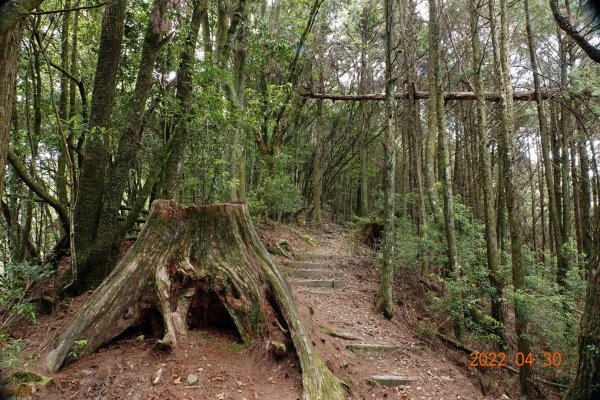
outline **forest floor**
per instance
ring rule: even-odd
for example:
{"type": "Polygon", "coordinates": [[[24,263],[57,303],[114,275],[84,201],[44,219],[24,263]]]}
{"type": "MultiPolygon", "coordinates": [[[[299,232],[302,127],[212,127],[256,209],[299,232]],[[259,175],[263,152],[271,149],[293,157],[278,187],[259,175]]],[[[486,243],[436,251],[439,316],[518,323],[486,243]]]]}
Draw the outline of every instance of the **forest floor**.
{"type": "MultiPolygon", "coordinates": [[[[357,243],[350,232],[335,224],[327,224],[320,230],[289,224],[276,224],[259,226],[259,236],[268,247],[286,239],[295,254],[316,254],[317,260],[307,262],[330,267],[336,283],[327,288],[301,286],[304,279],[290,278],[302,319],[310,331],[316,348],[327,364],[349,387],[355,399],[488,399],[515,398],[517,386],[514,376],[507,372],[483,370],[469,366],[468,354],[450,349],[438,341],[425,338],[419,332],[418,323],[423,317],[426,288],[415,278],[401,276],[396,289],[399,300],[396,317],[389,321],[374,312],[372,304],[378,285],[378,265],[372,250],[357,243]],[[347,350],[346,346],[365,343],[399,346],[395,351],[376,356],[356,355],[347,350]],[[367,382],[372,375],[397,375],[411,378],[408,384],[391,389],[367,382]],[[359,340],[350,340],[331,336],[325,332],[328,328],[357,336],[359,340]]],[[[241,344],[235,331],[222,328],[212,328],[191,331],[187,339],[168,355],[152,351],[155,340],[148,329],[130,331],[92,355],[76,361],[53,376],[56,384],[48,389],[38,389],[32,398],[47,399],[141,399],[286,400],[300,399],[302,387],[297,359],[288,357],[276,360],[264,350],[263,345],[247,348],[241,344]],[[190,385],[187,380],[196,377],[198,382],[190,385]]],[[[87,296],[83,295],[62,306],[52,315],[40,317],[35,325],[25,324],[13,327],[13,334],[24,339],[27,345],[23,352],[25,360],[21,367],[44,373],[42,362],[48,344],[72,314],[81,308],[87,296]]],[[[281,256],[272,256],[281,267],[290,270],[294,260],[281,256]]]]}

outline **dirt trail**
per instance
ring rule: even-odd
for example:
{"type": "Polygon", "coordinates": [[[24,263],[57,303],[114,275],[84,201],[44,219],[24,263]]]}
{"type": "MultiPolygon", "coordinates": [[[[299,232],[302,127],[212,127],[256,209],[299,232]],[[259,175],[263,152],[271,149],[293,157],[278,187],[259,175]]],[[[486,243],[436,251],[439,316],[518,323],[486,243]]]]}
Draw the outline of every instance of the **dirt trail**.
{"type": "MultiPolygon", "coordinates": [[[[484,398],[463,371],[448,359],[444,351],[432,351],[431,346],[418,338],[413,328],[408,326],[401,305],[396,317],[389,321],[373,310],[373,302],[378,286],[378,265],[371,250],[357,244],[338,226],[330,225],[324,232],[314,230],[307,233],[318,244],[311,247],[302,237],[306,232],[291,226],[280,227],[270,232],[263,230],[264,240],[273,242],[277,239],[286,239],[297,253],[319,255],[330,256],[324,259],[305,260],[320,265],[323,270],[327,266],[340,273],[333,279],[341,284],[326,288],[307,287],[301,286],[305,279],[289,278],[300,307],[309,309],[306,323],[312,327],[317,349],[324,355],[327,361],[350,386],[355,396],[361,399],[480,399],[484,398]],[[355,355],[346,350],[346,345],[381,344],[398,346],[399,350],[377,356],[355,355]],[[366,382],[373,375],[397,375],[416,379],[409,384],[393,388],[386,388],[366,382]],[[321,325],[359,336],[361,340],[348,340],[323,334],[321,325]]],[[[297,269],[294,263],[277,256],[280,265],[289,265],[288,269],[297,269]]],[[[331,280],[331,276],[324,276],[318,280],[331,280]]]]}
{"type": "MultiPolygon", "coordinates": [[[[324,276],[310,272],[308,276],[289,276],[303,321],[310,331],[315,346],[328,365],[347,385],[355,399],[482,399],[481,393],[470,381],[465,370],[461,370],[448,359],[446,350],[432,351],[430,345],[419,339],[407,319],[402,307],[398,307],[398,315],[390,322],[373,311],[372,302],[377,289],[378,264],[369,249],[356,243],[339,225],[327,225],[323,231],[289,225],[269,225],[258,228],[261,238],[268,247],[285,238],[298,255],[316,254],[322,256],[299,261],[307,264],[292,264],[298,261],[280,256],[273,257],[285,271],[324,271],[324,276]],[[378,356],[356,355],[347,350],[346,346],[363,343],[396,345],[398,350],[378,356]],[[399,375],[414,379],[406,385],[390,388],[366,382],[373,375],[399,375]],[[324,332],[323,326],[359,336],[361,340],[350,340],[333,337],[324,332]],[[301,286],[306,281],[336,282],[326,287],[301,286]],[[312,246],[304,239],[306,235],[315,240],[317,246],[312,246]]],[[[91,356],[74,362],[54,377],[57,384],[51,389],[42,389],[33,395],[37,399],[134,399],[291,400],[300,399],[301,381],[296,359],[288,357],[278,361],[265,354],[262,348],[244,348],[234,330],[224,327],[192,331],[187,340],[170,354],[154,353],[151,348],[156,340],[147,329],[130,332],[91,356]],[[198,377],[198,385],[187,385],[190,373],[198,377]],[[160,379],[156,380],[158,370],[162,370],[160,379]]],[[[83,295],[53,315],[42,317],[35,326],[25,325],[14,330],[28,343],[25,351],[43,353],[40,345],[58,332],[67,318],[79,309],[86,299],[83,295]]],[[[24,367],[42,372],[41,358],[34,358],[24,367]]]]}

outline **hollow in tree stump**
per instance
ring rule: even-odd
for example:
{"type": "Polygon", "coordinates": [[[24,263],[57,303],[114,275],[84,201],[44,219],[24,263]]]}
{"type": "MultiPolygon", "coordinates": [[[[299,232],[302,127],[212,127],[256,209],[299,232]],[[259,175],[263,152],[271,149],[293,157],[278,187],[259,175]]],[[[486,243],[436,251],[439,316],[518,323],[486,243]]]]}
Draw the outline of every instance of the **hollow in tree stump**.
{"type": "Polygon", "coordinates": [[[302,373],[304,400],[327,400],[344,399],[344,394],[339,381],[317,355],[307,331],[301,323],[291,290],[258,237],[250,218],[245,204],[217,204],[184,208],[172,201],[157,200],[153,203],[147,221],[134,246],[130,249],[103,283],[96,289],[80,312],[73,319],[60,337],[58,345],[46,356],[46,368],[53,373],[75,357],[79,358],[90,354],[128,329],[141,324],[142,317],[152,309],[161,313],[164,324],[164,336],[158,343],[163,349],[175,348],[179,339],[187,334],[188,328],[207,318],[209,303],[215,299],[225,308],[243,341],[250,345],[263,337],[281,337],[286,330],[299,358],[302,373]]]}

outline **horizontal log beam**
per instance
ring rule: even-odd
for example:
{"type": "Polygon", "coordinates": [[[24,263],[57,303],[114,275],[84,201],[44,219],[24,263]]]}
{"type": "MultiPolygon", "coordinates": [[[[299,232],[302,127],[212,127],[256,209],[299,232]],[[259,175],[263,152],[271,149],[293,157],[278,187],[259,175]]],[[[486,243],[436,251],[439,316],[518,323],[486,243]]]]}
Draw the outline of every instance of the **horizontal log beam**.
{"type": "MultiPolygon", "coordinates": [[[[385,100],[385,93],[358,94],[356,95],[306,92],[301,95],[309,98],[339,101],[381,101],[385,100]]],[[[472,92],[444,92],[444,98],[446,101],[461,100],[476,100],[476,93],[472,92]]],[[[535,90],[515,90],[513,93],[513,99],[516,101],[530,101],[534,100],[535,90]]],[[[501,99],[501,92],[484,92],[484,98],[488,101],[499,102],[501,99]]],[[[542,98],[547,99],[562,91],[560,88],[556,87],[542,90],[542,98]]],[[[425,91],[415,91],[415,100],[429,99],[429,93],[425,91]]],[[[409,98],[409,92],[397,92],[394,97],[399,100],[404,100],[409,98]]]]}

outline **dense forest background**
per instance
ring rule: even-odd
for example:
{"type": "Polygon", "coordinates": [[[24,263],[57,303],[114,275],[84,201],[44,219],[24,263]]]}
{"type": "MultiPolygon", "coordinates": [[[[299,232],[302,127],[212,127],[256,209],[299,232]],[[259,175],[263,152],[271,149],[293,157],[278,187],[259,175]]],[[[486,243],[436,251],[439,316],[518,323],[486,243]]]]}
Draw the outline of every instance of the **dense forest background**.
{"type": "MultiPolygon", "coordinates": [[[[450,318],[457,341],[485,343],[504,350],[561,352],[565,367],[535,371],[537,377],[570,387],[570,399],[591,398],[600,391],[600,167],[600,76],[597,62],[597,21],[579,2],[446,0],[388,0],[384,2],[328,0],[219,1],[195,0],[111,0],[95,4],[76,0],[0,1],[0,111],[2,220],[0,224],[0,265],[2,269],[2,329],[14,319],[34,312],[27,300],[34,280],[58,273],[62,295],[72,296],[96,287],[114,267],[122,241],[137,236],[153,199],[173,199],[185,205],[246,201],[255,222],[304,220],[317,225],[329,220],[361,229],[378,229],[383,280],[375,305],[391,319],[400,293],[393,293],[394,270],[409,270],[445,288],[427,300],[440,319],[450,318]]],[[[531,392],[531,366],[520,366],[522,393],[531,392]]],[[[10,349],[10,336],[1,338],[10,349]]]]}

